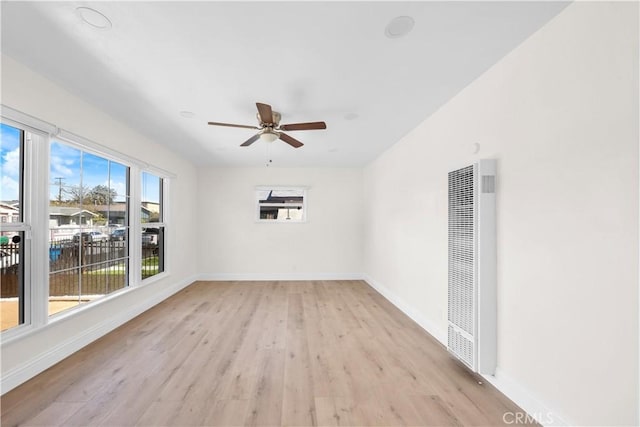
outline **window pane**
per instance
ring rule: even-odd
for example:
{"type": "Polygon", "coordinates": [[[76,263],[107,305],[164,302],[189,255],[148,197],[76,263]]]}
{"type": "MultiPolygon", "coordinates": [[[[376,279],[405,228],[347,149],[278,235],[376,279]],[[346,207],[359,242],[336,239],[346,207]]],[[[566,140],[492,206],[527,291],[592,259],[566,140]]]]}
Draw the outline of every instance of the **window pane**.
{"type": "Polygon", "coordinates": [[[83,195],[81,183],[81,161],[82,151],[55,141],[51,143],[50,162],[50,199],[54,205],[79,207],[83,195]]]}
{"type": "Polygon", "coordinates": [[[127,286],[128,282],[127,275],[129,259],[128,243],[129,227],[129,167],[58,142],[52,142],[51,147],[51,175],[52,179],[50,195],[50,289],[49,307],[51,314],[100,297],[127,286]]]}
{"type": "Polygon", "coordinates": [[[290,188],[288,189],[260,189],[256,190],[256,195],[258,206],[258,220],[285,222],[289,221],[296,222],[300,222],[305,220],[305,188],[290,188]]]}
{"type": "Polygon", "coordinates": [[[20,260],[23,259],[23,233],[8,233],[2,232],[0,234],[3,238],[3,244],[0,244],[0,297],[1,329],[2,331],[18,325],[24,323],[24,296],[23,265],[20,260]]]}
{"type": "Polygon", "coordinates": [[[51,272],[49,280],[50,284],[49,307],[49,315],[77,306],[80,302],[79,296],[80,294],[80,279],[79,268],[72,268],[58,272],[51,272]]]}
{"type": "Polygon", "coordinates": [[[21,198],[22,188],[22,165],[24,133],[22,130],[4,124],[0,124],[0,220],[1,224],[22,222],[21,210],[22,208],[21,198]]]}
{"type": "Polygon", "coordinates": [[[164,271],[164,227],[150,228],[152,227],[143,227],[142,242],[142,279],[150,277],[164,271]]]}
{"type": "Polygon", "coordinates": [[[142,174],[141,215],[141,223],[156,222],[162,222],[162,179],[154,175],[144,172],[142,174]]]}
{"type": "Polygon", "coordinates": [[[15,229],[10,231],[5,228],[12,224],[18,224],[23,222],[22,214],[23,162],[25,131],[5,124],[0,124],[0,289],[0,327],[2,331],[25,323],[24,278],[24,261],[23,232],[15,229]]]}

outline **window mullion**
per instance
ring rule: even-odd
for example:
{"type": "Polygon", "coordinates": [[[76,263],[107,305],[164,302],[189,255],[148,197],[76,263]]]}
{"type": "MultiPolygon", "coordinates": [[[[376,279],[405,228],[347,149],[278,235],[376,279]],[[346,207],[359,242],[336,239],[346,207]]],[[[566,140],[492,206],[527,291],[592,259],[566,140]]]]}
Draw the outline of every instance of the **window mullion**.
{"type": "Polygon", "coordinates": [[[25,290],[26,310],[30,310],[31,322],[36,327],[48,323],[48,309],[49,241],[48,226],[49,222],[48,195],[49,168],[48,164],[49,154],[49,137],[30,135],[25,144],[26,163],[25,170],[25,213],[27,221],[31,226],[31,232],[27,231],[25,235],[25,252],[29,251],[31,256],[27,256],[25,260],[25,290]]]}
{"type": "Polygon", "coordinates": [[[129,266],[129,282],[131,286],[139,285],[141,281],[140,272],[142,268],[141,258],[142,256],[142,238],[141,215],[142,195],[141,192],[141,171],[139,167],[132,166],[130,170],[130,217],[129,248],[130,257],[129,266]]]}

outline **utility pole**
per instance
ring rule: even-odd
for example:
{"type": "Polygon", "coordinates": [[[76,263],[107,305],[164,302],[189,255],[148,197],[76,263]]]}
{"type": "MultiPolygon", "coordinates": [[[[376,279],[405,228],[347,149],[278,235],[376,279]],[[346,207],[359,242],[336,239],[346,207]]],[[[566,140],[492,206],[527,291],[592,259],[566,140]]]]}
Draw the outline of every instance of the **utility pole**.
{"type": "Polygon", "coordinates": [[[53,179],[56,180],[59,188],[58,195],[58,200],[57,198],[58,203],[61,203],[62,199],[61,200],[62,193],[63,177],[57,177],[53,179]]]}

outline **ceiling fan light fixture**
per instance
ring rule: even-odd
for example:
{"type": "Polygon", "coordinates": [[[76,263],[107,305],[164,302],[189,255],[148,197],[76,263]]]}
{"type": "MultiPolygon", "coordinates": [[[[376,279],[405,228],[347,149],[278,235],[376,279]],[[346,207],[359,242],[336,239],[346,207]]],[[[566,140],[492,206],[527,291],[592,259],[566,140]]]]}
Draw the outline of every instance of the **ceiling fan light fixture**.
{"type": "Polygon", "coordinates": [[[270,143],[276,141],[279,137],[276,133],[268,132],[264,132],[260,134],[260,139],[265,142],[269,142],[270,143]]]}

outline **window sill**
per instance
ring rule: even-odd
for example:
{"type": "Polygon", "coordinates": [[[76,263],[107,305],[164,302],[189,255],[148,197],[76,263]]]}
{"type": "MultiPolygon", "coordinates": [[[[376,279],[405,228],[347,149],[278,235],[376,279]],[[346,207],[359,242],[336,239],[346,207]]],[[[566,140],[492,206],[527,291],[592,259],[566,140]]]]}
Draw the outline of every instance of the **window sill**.
{"type": "Polygon", "coordinates": [[[18,341],[58,323],[73,318],[86,311],[92,310],[107,302],[120,297],[139,288],[145,287],[159,281],[170,277],[170,273],[165,271],[141,281],[138,285],[130,286],[111,293],[93,301],[81,304],[77,306],[49,316],[46,323],[37,326],[32,324],[24,325],[20,325],[0,333],[0,342],[1,346],[9,345],[14,342],[18,341]]]}
{"type": "Polygon", "coordinates": [[[140,287],[155,283],[156,282],[166,278],[171,277],[170,276],[169,272],[165,271],[154,275],[142,280],[139,283],[136,287],[140,287]]]}

